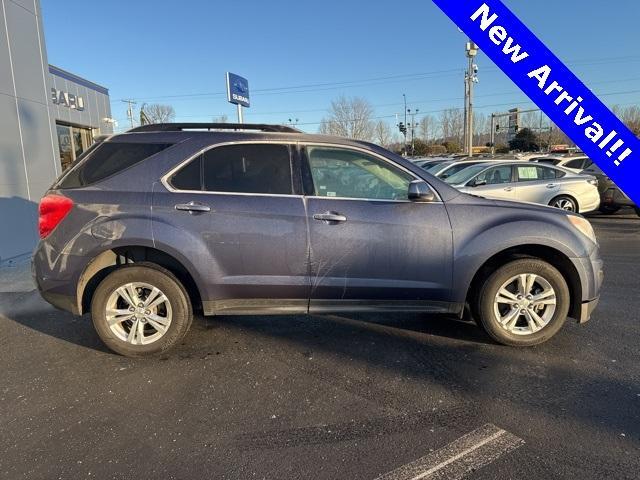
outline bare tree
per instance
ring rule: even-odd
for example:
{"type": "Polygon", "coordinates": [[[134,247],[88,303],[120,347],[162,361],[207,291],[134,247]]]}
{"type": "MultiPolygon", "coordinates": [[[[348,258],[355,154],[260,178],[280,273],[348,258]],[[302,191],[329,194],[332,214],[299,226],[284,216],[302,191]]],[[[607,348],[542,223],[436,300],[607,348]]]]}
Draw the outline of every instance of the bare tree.
{"type": "Polygon", "coordinates": [[[442,111],[440,115],[440,125],[442,136],[444,141],[454,141],[460,144],[463,142],[464,130],[464,114],[461,109],[451,108],[442,111]]]}
{"type": "Polygon", "coordinates": [[[612,109],[613,113],[637,136],[640,136],[640,107],[634,105],[628,107],[614,106],[612,109]]]}
{"type": "Polygon", "coordinates": [[[428,143],[434,140],[436,136],[436,121],[434,117],[430,115],[426,115],[420,120],[419,125],[419,131],[421,139],[428,143]]]}
{"type": "Polygon", "coordinates": [[[384,147],[387,147],[391,144],[393,135],[389,126],[387,122],[380,120],[375,123],[373,131],[373,138],[375,142],[384,147]]]}
{"type": "Polygon", "coordinates": [[[519,129],[528,128],[534,131],[540,131],[540,112],[527,112],[519,116],[519,126],[518,124],[519,129]]]}
{"type": "Polygon", "coordinates": [[[168,123],[174,120],[175,116],[175,111],[173,107],[169,105],[157,104],[142,104],[140,111],[140,118],[141,124],[150,123],[168,123]]]}
{"type": "Polygon", "coordinates": [[[490,127],[488,117],[483,113],[475,111],[473,115],[474,144],[474,145],[478,146],[482,146],[489,141],[489,135],[488,135],[490,127]]]}
{"type": "Polygon", "coordinates": [[[320,133],[335,135],[362,140],[372,140],[374,131],[374,123],[372,122],[373,108],[367,100],[357,97],[349,98],[342,96],[331,102],[331,106],[328,117],[322,119],[319,129],[320,133]]]}
{"type": "Polygon", "coordinates": [[[228,123],[228,117],[226,114],[222,114],[221,116],[215,117],[212,118],[212,123],[228,123]]]}

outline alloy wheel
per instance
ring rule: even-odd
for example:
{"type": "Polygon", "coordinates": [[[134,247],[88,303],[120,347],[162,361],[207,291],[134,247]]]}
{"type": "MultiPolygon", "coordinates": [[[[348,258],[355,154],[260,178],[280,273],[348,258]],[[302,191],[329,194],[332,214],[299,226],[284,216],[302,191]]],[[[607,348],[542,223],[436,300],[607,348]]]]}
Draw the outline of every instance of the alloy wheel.
{"type": "Polygon", "coordinates": [[[132,345],[145,345],[155,342],[164,336],[168,330],[172,319],[172,309],[168,298],[161,290],[151,284],[139,282],[133,282],[120,286],[110,295],[106,305],[106,318],[107,324],[113,334],[119,339],[132,345]]]}
{"type": "Polygon", "coordinates": [[[568,211],[574,212],[576,209],[576,207],[574,203],[571,199],[565,198],[559,198],[561,199],[557,199],[553,204],[553,207],[568,211]]]}
{"type": "Polygon", "coordinates": [[[526,273],[513,276],[499,288],[494,300],[494,311],[495,319],[502,328],[510,333],[518,335],[531,335],[543,329],[552,319],[556,308],[556,292],[549,282],[541,276],[533,273],[526,273]]]}

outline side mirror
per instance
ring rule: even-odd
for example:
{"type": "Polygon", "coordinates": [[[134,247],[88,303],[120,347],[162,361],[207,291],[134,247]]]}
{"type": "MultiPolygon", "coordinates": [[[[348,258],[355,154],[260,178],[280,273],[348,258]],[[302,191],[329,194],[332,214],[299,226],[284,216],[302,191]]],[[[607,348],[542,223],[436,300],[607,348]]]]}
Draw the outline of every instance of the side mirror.
{"type": "Polygon", "coordinates": [[[474,179],[469,184],[469,186],[474,187],[482,186],[487,185],[487,181],[486,180],[482,180],[474,179]]]}
{"type": "Polygon", "coordinates": [[[436,195],[426,182],[420,180],[416,180],[409,183],[408,196],[408,200],[416,202],[432,202],[436,199],[436,195]]]}

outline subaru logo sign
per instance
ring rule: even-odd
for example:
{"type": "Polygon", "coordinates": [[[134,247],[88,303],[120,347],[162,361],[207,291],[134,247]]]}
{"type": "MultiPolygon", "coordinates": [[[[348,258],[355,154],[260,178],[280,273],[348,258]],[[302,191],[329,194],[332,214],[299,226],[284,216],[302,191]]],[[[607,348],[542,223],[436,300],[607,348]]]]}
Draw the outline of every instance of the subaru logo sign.
{"type": "Polygon", "coordinates": [[[250,107],[249,91],[248,80],[238,75],[228,72],[227,73],[227,88],[228,102],[246,107],[250,107]]]}

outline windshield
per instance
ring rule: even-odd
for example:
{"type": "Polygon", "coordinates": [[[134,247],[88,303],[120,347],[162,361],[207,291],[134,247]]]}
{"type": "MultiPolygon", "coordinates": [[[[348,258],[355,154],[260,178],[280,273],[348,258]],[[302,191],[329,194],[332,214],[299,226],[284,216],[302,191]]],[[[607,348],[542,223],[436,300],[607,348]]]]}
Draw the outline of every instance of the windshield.
{"type": "Polygon", "coordinates": [[[429,165],[429,168],[427,168],[427,172],[434,174],[435,174],[445,168],[454,163],[455,162],[439,162],[434,165],[429,165]]]}
{"type": "Polygon", "coordinates": [[[442,178],[450,177],[465,169],[479,164],[479,162],[470,162],[466,161],[456,164],[452,165],[451,167],[441,172],[436,175],[442,178]]]}
{"type": "Polygon", "coordinates": [[[486,165],[479,164],[477,165],[470,166],[462,170],[457,173],[446,178],[444,181],[449,184],[454,185],[462,184],[467,182],[487,167],[486,165]]]}

